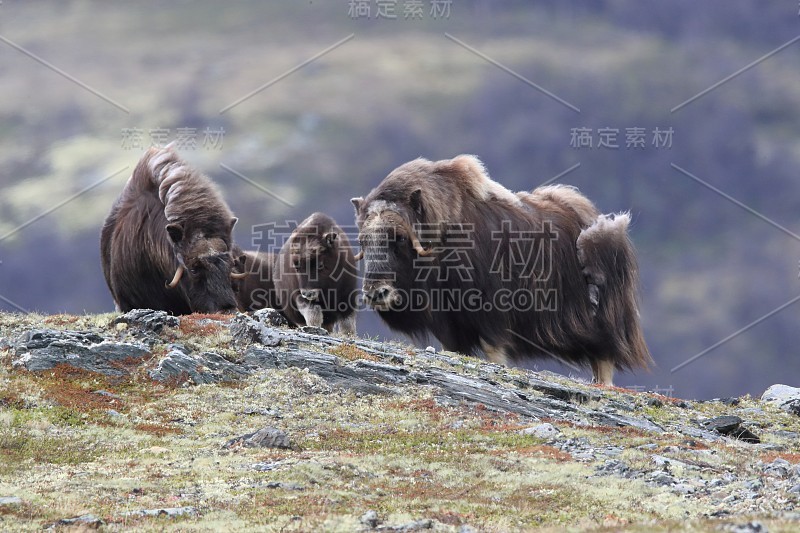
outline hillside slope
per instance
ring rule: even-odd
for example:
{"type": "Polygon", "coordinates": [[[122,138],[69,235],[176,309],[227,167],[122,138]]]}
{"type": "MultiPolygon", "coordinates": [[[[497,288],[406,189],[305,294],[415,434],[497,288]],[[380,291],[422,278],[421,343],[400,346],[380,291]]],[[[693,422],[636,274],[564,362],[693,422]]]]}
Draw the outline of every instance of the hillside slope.
{"type": "Polygon", "coordinates": [[[797,525],[800,496],[800,416],[751,397],[691,403],[653,394],[593,386],[557,375],[505,368],[452,353],[438,353],[364,339],[342,340],[313,329],[295,330],[284,328],[274,314],[171,317],[159,313],[134,311],[126,315],[52,316],[0,314],[0,530],[38,530],[50,524],[122,530],[255,530],[508,531],[538,529],[633,530],[716,529],[727,525],[790,531],[797,525]]]}

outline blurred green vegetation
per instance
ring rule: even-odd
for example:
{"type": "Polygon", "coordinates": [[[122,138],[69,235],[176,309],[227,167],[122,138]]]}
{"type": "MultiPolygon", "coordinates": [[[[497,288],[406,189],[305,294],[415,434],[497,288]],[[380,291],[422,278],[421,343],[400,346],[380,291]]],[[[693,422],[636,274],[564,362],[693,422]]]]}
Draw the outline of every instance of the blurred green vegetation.
{"type": "MultiPolygon", "coordinates": [[[[129,169],[0,242],[0,292],[2,309],[26,308],[49,312],[109,311],[113,306],[100,272],[97,245],[100,224],[143,150],[123,147],[123,129],[141,128],[146,146],[152,129],[196,129],[198,148],[181,150],[185,158],[217,180],[241,221],[235,237],[248,247],[252,225],[303,218],[315,209],[327,212],[346,225],[353,221],[349,197],[365,194],[394,167],[419,155],[437,160],[468,152],[481,156],[494,178],[514,190],[530,189],[578,163],[582,166],[559,180],[579,187],[605,211],[632,210],[632,236],[640,252],[645,330],[659,368],[652,375],[623,377],[628,385],[672,387],[682,396],[756,394],[772,383],[800,375],[795,307],[790,307],[673,375],[669,369],[783,304],[798,293],[798,241],[672,168],[673,162],[786,228],[799,231],[800,93],[796,44],[672,114],[671,109],[797,35],[797,5],[714,0],[700,4],[682,0],[663,5],[623,0],[592,2],[453,1],[449,18],[435,21],[427,11],[421,20],[399,20],[351,19],[347,1],[274,3],[248,1],[226,3],[199,1],[116,3],[89,1],[0,3],[0,34],[130,110],[128,114],[0,41],[0,237],[125,166],[129,169]],[[570,146],[571,128],[618,128],[620,149],[576,149],[570,146]],[[578,114],[445,37],[447,32],[582,110],[578,114]],[[222,114],[220,110],[351,34],[356,37],[222,114]],[[643,150],[625,149],[625,128],[645,127],[648,142],[643,150]],[[287,206],[221,168],[221,162],[294,204],[287,206]],[[652,147],[651,136],[654,128],[675,130],[671,149],[652,147]],[[202,147],[204,129],[225,130],[222,149],[202,147]]],[[[360,330],[367,334],[390,335],[370,313],[362,313],[360,330]]]]}

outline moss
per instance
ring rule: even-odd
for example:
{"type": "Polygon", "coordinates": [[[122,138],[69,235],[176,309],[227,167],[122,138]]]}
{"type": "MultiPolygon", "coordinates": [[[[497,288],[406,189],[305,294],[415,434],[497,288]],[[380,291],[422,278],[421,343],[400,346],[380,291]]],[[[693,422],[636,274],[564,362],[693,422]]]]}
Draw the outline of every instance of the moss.
{"type": "MultiPolygon", "coordinates": [[[[11,368],[8,355],[0,363],[0,493],[19,494],[27,503],[15,509],[2,509],[24,528],[36,529],[58,518],[90,512],[106,519],[109,529],[134,529],[350,531],[362,528],[358,518],[370,508],[378,512],[383,524],[399,524],[422,518],[434,519],[437,530],[456,531],[464,523],[484,531],[547,529],[654,531],[686,528],[713,529],[721,523],[703,518],[718,505],[711,495],[700,493],[688,498],[637,479],[596,475],[604,456],[581,463],[558,447],[518,431],[532,421],[469,404],[441,404],[426,386],[393,387],[388,395],[364,395],[335,388],[321,377],[300,368],[263,371],[239,383],[223,385],[173,386],[153,382],[145,371],[157,358],[134,369],[130,376],[111,378],[65,368],[35,374],[11,368]],[[292,450],[223,449],[226,440],[270,425],[286,431],[293,444],[292,450]],[[124,517],[126,511],[185,505],[200,508],[200,514],[177,519],[124,517]],[[253,467],[258,463],[271,465],[261,470],[253,467]],[[95,394],[101,389],[115,396],[95,394]],[[291,482],[303,490],[287,488],[291,482]]],[[[798,444],[781,437],[783,451],[769,452],[735,443],[707,443],[675,433],[654,434],[602,426],[591,427],[550,419],[563,432],[559,440],[580,439],[596,450],[615,445],[623,450],[617,458],[636,470],[653,471],[652,454],[659,453],[697,467],[697,471],[674,466],[673,474],[707,480],[732,470],[744,478],[762,475],[755,463],[782,457],[794,463],[800,455],[798,444]]],[[[645,406],[649,396],[624,391],[602,390],[602,399],[582,407],[599,406],[624,398],[664,427],[694,417],[709,417],[726,412],[720,403],[698,404],[688,411],[665,402],[662,407],[645,406]]],[[[227,329],[191,321],[185,330],[165,331],[152,353],[163,354],[172,336],[199,349],[241,357],[241,352],[226,344],[227,329]]],[[[111,326],[112,315],[103,318],[57,316],[51,327],[96,329],[106,335],[125,335],[111,326]]],[[[799,420],[775,408],[745,398],[743,407],[760,407],[764,412],[759,421],[767,428],[797,431],[799,420]]],[[[33,318],[0,314],[3,333],[36,327],[33,318]]],[[[451,354],[456,363],[440,362],[454,372],[475,375],[476,360],[451,354]]],[[[333,354],[346,361],[367,358],[357,346],[345,344],[333,354]]],[[[791,529],[764,512],[755,517],[777,531],[791,529]]],[[[522,376],[517,369],[499,371],[492,379],[506,383],[522,376]]],[[[409,356],[409,366],[428,368],[427,358],[409,356]]],[[[738,484],[721,490],[736,493],[738,484]]],[[[565,385],[584,387],[560,378],[565,385]]]]}

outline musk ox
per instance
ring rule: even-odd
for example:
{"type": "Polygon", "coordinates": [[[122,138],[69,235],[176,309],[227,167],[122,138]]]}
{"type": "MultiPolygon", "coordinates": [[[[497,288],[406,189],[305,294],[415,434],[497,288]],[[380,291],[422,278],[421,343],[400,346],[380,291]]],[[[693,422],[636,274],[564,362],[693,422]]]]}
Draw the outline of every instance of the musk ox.
{"type": "Polygon", "coordinates": [[[231,276],[235,276],[231,232],[237,221],[214,185],[209,179],[187,165],[171,147],[150,148],[140,160],[105,221],[101,234],[101,257],[105,278],[118,309],[123,312],[136,308],[151,308],[175,314],[226,312],[236,310],[237,306],[231,276]]]}
{"type": "Polygon", "coordinates": [[[275,258],[274,253],[246,251],[237,254],[237,270],[241,270],[245,274],[235,285],[239,309],[243,311],[254,311],[265,308],[279,308],[276,296],[272,272],[275,258]]]}
{"type": "Polygon", "coordinates": [[[642,333],[637,306],[637,267],[632,244],[627,236],[628,214],[602,215],[589,200],[572,187],[560,185],[541,187],[531,192],[513,193],[489,177],[482,163],[474,156],[462,155],[450,160],[434,162],[419,158],[395,169],[364,198],[353,198],[361,248],[357,259],[365,259],[364,296],[389,327],[416,338],[432,333],[446,349],[469,354],[485,354],[492,362],[520,362],[533,357],[553,357],[569,364],[591,366],[594,381],[611,385],[614,369],[646,368],[652,361],[642,333]]]}
{"type": "Polygon", "coordinates": [[[330,216],[316,212],[300,223],[282,245],[274,264],[273,278],[280,308],[289,321],[296,325],[307,325],[326,328],[330,333],[334,326],[343,334],[354,335],[356,328],[355,302],[357,278],[354,256],[347,236],[330,216]]]}

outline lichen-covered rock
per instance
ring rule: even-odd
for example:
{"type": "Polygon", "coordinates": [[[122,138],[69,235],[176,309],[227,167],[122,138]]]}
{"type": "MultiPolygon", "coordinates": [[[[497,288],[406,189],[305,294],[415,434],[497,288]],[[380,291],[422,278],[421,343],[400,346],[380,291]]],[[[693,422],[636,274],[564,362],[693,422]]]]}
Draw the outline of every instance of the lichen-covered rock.
{"type": "Polygon", "coordinates": [[[17,359],[12,363],[16,366],[21,366],[30,371],[50,370],[58,365],[65,364],[88,371],[109,375],[124,375],[129,373],[129,368],[136,365],[150,353],[144,345],[129,343],[121,343],[105,340],[102,336],[89,332],[45,330],[33,330],[22,334],[15,344],[17,359]]]}
{"type": "Polygon", "coordinates": [[[280,311],[272,308],[257,309],[253,314],[253,318],[259,322],[269,327],[283,327],[288,326],[288,321],[280,311]]]}
{"type": "Polygon", "coordinates": [[[289,436],[282,430],[271,427],[266,427],[254,432],[237,437],[226,442],[223,448],[231,448],[237,446],[249,448],[283,448],[287,449],[291,447],[289,436]]]}
{"type": "Polygon", "coordinates": [[[77,531],[83,531],[87,529],[98,529],[106,523],[103,520],[92,514],[87,514],[79,516],[60,519],[50,525],[45,529],[73,528],[77,531]]]}
{"type": "Polygon", "coordinates": [[[148,309],[134,309],[122,315],[114,320],[112,324],[123,324],[143,330],[151,331],[157,333],[161,332],[166,327],[178,327],[180,323],[180,319],[167,313],[168,312],[148,309]]]}
{"type": "Polygon", "coordinates": [[[256,343],[266,346],[278,346],[281,341],[281,335],[279,331],[269,327],[245,314],[239,313],[231,321],[229,327],[235,345],[244,346],[256,343]]]}
{"type": "Polygon", "coordinates": [[[554,425],[547,423],[537,425],[520,430],[520,434],[525,435],[529,435],[538,438],[548,440],[558,436],[561,432],[554,425]]]}
{"type": "Polygon", "coordinates": [[[198,354],[188,353],[184,347],[173,344],[170,351],[160,360],[155,369],[150,371],[150,378],[161,382],[176,380],[180,381],[185,379],[196,384],[216,383],[240,379],[250,374],[247,368],[232,362],[217,354],[210,352],[205,352],[198,354]]]}
{"type": "Polygon", "coordinates": [[[800,388],[793,387],[781,384],[776,384],[769,387],[763,394],[761,398],[762,400],[776,405],[781,409],[795,414],[800,415],[800,388]]]}

